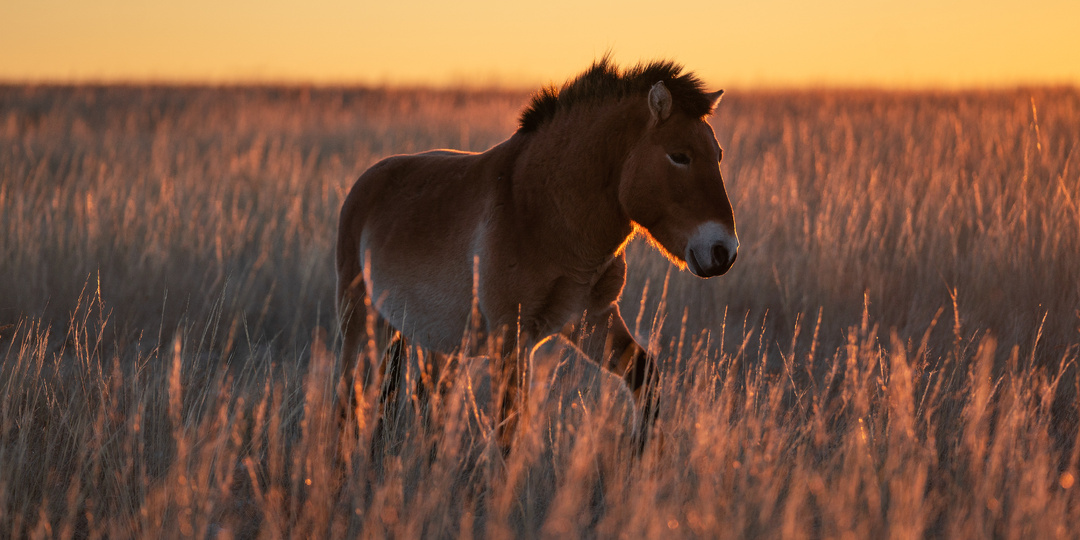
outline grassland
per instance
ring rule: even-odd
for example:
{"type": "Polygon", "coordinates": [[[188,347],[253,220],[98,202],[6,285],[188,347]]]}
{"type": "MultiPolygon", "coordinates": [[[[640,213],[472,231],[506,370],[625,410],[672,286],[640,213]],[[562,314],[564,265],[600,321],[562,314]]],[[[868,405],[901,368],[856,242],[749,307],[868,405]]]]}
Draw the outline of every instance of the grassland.
{"type": "Polygon", "coordinates": [[[643,242],[631,244],[623,313],[663,362],[658,434],[638,459],[627,453],[625,396],[617,384],[569,356],[537,358],[533,414],[508,459],[490,451],[483,369],[467,362],[454,392],[433,404],[404,400],[396,423],[373,443],[373,395],[358,428],[340,440],[329,415],[334,361],[332,246],[338,207],[355,177],[383,155],[441,147],[483,150],[507,137],[527,96],[521,93],[362,89],[0,86],[0,537],[537,537],[541,536],[783,538],[1076,538],[1080,514],[1080,375],[1080,91],[1065,88],[975,92],[828,91],[729,93],[711,122],[725,151],[724,171],[743,243],[739,261],[726,277],[704,281],[675,271],[643,242]],[[424,408],[435,408],[443,421],[418,421],[424,408]]]}

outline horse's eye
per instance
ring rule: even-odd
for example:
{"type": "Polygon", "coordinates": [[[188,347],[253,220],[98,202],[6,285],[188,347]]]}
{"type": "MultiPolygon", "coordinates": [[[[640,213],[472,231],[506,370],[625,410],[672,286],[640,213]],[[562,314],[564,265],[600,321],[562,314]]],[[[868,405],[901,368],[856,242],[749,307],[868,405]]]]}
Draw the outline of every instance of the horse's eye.
{"type": "Polygon", "coordinates": [[[691,158],[686,154],[681,152],[669,153],[668,157],[674,164],[683,166],[691,164],[691,158]]]}

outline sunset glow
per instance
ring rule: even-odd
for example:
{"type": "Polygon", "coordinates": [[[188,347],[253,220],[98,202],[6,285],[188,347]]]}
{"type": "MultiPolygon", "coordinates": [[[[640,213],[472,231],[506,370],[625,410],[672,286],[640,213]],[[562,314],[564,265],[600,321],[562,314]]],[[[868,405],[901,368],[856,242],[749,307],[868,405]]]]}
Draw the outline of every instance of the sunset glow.
{"type": "Polygon", "coordinates": [[[1080,35],[1075,30],[1080,4],[1074,0],[1055,0],[1037,3],[953,1],[863,2],[854,0],[729,2],[696,1],[669,8],[640,0],[590,2],[551,0],[543,4],[497,2],[492,0],[368,2],[327,1],[302,5],[280,1],[150,3],[122,0],[98,2],[7,0],[0,7],[0,81],[307,82],[411,85],[528,86],[566,79],[609,49],[622,64],[668,56],[698,71],[709,84],[729,86],[1009,86],[1021,84],[1080,84],[1080,35]]]}

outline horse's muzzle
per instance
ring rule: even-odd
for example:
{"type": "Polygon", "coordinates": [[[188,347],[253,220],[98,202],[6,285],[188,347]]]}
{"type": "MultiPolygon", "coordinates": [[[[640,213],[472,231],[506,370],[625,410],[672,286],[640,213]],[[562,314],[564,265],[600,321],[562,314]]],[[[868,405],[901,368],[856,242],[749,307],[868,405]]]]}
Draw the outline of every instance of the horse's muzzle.
{"type": "Polygon", "coordinates": [[[739,244],[737,237],[725,227],[714,222],[709,222],[700,226],[688,243],[686,250],[685,259],[688,269],[694,274],[703,278],[707,278],[725,274],[731,268],[737,257],[739,244]]]}

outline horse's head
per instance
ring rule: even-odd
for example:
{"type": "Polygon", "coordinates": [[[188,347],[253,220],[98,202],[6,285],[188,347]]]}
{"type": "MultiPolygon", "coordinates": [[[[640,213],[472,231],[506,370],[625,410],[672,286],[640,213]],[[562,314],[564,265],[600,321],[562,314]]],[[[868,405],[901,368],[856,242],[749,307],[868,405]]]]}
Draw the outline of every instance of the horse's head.
{"type": "MultiPolygon", "coordinates": [[[[675,264],[686,267],[695,275],[705,278],[725,274],[735,261],[739,244],[736,233],[732,208],[726,192],[719,166],[722,153],[711,128],[704,119],[686,115],[673,106],[671,92],[659,81],[649,91],[647,105],[651,116],[644,134],[631,149],[623,168],[619,189],[620,203],[630,219],[646,230],[652,239],[675,264]]],[[[722,91],[710,95],[714,105],[719,101],[722,91]]]]}

